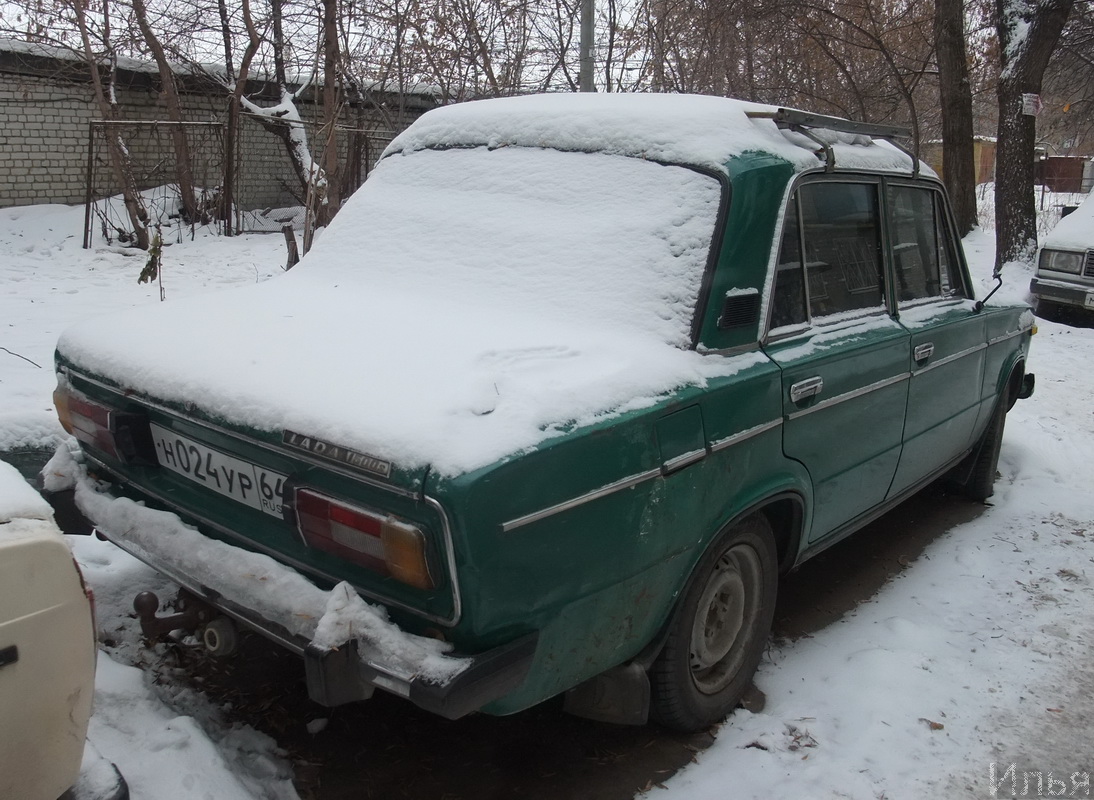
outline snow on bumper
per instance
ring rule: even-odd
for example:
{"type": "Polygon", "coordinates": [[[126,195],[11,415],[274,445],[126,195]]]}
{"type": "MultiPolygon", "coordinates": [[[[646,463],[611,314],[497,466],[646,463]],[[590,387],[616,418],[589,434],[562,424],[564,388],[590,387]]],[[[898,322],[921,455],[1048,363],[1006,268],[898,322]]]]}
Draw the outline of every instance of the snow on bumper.
{"type": "Polygon", "coordinates": [[[130,499],[107,494],[79,468],[75,481],[75,502],[103,536],[219,610],[305,657],[309,694],[316,701],[329,706],[368,698],[376,686],[404,697],[424,708],[454,720],[517,688],[526,676],[535,649],[536,635],[527,636],[481,654],[462,656],[450,653],[451,644],[405,632],[389,619],[384,609],[363,601],[349,584],[343,582],[328,591],[318,588],[301,574],[271,558],[207,537],[172,513],[148,508],[130,499]]]}

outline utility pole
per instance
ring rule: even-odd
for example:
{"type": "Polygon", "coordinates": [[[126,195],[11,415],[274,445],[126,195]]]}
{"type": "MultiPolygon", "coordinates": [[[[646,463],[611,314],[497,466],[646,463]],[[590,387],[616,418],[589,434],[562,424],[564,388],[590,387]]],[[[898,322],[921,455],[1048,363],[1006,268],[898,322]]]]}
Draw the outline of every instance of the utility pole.
{"type": "Polygon", "coordinates": [[[580,38],[579,50],[580,54],[579,88],[581,92],[595,92],[594,77],[593,48],[595,8],[595,0],[582,0],[580,38]]]}

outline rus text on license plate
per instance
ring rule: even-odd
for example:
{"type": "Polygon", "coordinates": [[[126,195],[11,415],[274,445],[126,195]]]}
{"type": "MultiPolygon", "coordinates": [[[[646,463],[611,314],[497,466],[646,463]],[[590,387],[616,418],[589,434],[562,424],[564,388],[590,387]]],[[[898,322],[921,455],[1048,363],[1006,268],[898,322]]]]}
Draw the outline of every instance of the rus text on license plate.
{"type": "Polygon", "coordinates": [[[157,458],[160,465],[226,496],[276,517],[282,517],[282,495],[286,476],[240,459],[235,458],[157,425],[150,424],[157,458]]]}
{"type": "Polygon", "coordinates": [[[1089,308],[1094,306],[1094,292],[1088,292],[1085,297],[1085,306],[1089,308]]]}

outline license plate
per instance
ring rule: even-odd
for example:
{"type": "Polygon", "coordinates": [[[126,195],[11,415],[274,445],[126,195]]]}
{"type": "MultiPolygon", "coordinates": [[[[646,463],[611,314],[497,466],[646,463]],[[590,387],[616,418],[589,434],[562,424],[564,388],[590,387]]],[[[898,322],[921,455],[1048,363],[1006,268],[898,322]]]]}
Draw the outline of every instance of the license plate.
{"type": "Polygon", "coordinates": [[[276,517],[282,517],[282,498],[286,476],[215,450],[160,426],[150,424],[157,458],[160,465],[227,497],[276,517]]]}
{"type": "Polygon", "coordinates": [[[1085,297],[1085,306],[1089,308],[1094,306],[1094,292],[1088,292],[1085,297]]]}

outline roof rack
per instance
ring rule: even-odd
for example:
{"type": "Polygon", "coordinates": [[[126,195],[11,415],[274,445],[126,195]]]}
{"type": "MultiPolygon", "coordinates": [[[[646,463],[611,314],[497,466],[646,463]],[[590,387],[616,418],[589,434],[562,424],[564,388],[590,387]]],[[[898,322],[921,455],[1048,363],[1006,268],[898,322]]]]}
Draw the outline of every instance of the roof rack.
{"type": "Polygon", "coordinates": [[[819,128],[846,133],[864,135],[887,141],[910,158],[912,162],[912,176],[919,177],[920,160],[906,147],[895,140],[897,138],[911,138],[911,130],[901,126],[859,122],[791,109],[780,108],[775,111],[747,111],[746,115],[753,119],[771,119],[781,129],[788,129],[801,134],[816,143],[824,154],[826,172],[832,172],[835,167],[835,158],[831,145],[823,141],[813,134],[810,129],[819,128]]]}

